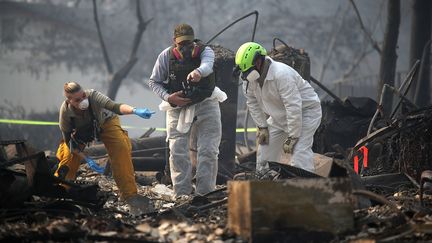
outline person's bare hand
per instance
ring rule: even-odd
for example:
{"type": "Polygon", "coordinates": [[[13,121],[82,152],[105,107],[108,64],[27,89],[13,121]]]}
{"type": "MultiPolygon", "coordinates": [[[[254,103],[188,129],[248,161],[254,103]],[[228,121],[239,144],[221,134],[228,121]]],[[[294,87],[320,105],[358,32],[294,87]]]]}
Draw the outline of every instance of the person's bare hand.
{"type": "Polygon", "coordinates": [[[180,106],[184,106],[190,103],[191,103],[191,99],[183,97],[182,91],[177,91],[177,92],[170,94],[168,98],[168,102],[170,103],[182,107],[180,106]]]}
{"type": "Polygon", "coordinates": [[[201,73],[196,69],[194,70],[188,74],[187,79],[188,80],[194,82],[199,82],[201,78],[201,73]]]}

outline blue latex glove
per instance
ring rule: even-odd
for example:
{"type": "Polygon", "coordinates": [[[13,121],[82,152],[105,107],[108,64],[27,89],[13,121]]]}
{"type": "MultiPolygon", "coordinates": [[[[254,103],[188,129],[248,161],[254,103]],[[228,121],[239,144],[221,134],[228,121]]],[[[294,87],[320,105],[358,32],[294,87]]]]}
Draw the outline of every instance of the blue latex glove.
{"type": "Polygon", "coordinates": [[[100,167],[95,161],[87,157],[85,157],[84,156],[85,160],[89,166],[92,170],[98,173],[103,174],[105,169],[104,167],[100,167]]]}
{"type": "Polygon", "coordinates": [[[155,114],[155,111],[152,111],[146,108],[134,108],[133,111],[134,114],[139,116],[145,119],[147,119],[151,118],[152,114],[155,114]]]}

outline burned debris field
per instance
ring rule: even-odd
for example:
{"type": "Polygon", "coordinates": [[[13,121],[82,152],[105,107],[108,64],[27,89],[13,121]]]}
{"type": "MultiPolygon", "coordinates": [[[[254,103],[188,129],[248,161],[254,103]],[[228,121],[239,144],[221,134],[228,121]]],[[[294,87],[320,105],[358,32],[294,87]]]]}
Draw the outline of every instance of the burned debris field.
{"type": "MultiPolygon", "coordinates": [[[[67,182],[71,189],[66,192],[59,185],[65,182],[53,176],[50,170],[54,159],[29,148],[24,141],[2,141],[3,159],[1,173],[2,186],[1,239],[8,241],[139,241],[162,242],[243,242],[251,238],[257,241],[268,238],[278,242],[304,241],[309,242],[359,242],[363,241],[392,242],[419,242],[432,240],[430,234],[432,197],[431,192],[432,174],[426,162],[432,148],[430,132],[432,127],[431,107],[411,112],[402,118],[395,119],[387,126],[376,130],[357,144],[370,146],[368,164],[360,170],[361,177],[353,171],[353,161],[336,152],[328,152],[334,158],[326,157],[319,162],[320,175],[309,173],[300,169],[276,163],[272,164],[270,172],[266,175],[256,173],[252,161],[247,160],[247,154],[239,154],[241,161],[233,171],[235,180],[217,186],[217,190],[202,196],[189,197],[173,200],[172,186],[163,183],[167,179],[163,172],[164,168],[147,163],[146,157],[153,158],[155,164],[164,162],[163,154],[157,152],[157,137],[143,138],[135,142],[134,163],[139,170],[136,175],[140,193],[149,197],[152,203],[152,210],[138,216],[130,215],[125,204],[118,199],[118,189],[111,176],[95,173],[86,165],[81,165],[76,182],[67,182]],[[274,214],[258,212],[260,207],[273,209],[274,214]],[[326,200],[327,195],[341,195],[342,199],[326,200]],[[152,144],[154,148],[139,148],[142,144],[152,144]],[[262,217],[263,222],[253,221],[251,217],[262,217]],[[271,201],[262,201],[261,197],[274,197],[271,201]],[[249,221],[249,227],[237,228],[249,221]],[[266,191],[266,186],[274,189],[266,191]],[[278,217],[283,214],[285,219],[278,217]]],[[[108,160],[99,154],[98,162],[103,165],[108,160]]],[[[342,120],[353,114],[346,113],[337,115],[342,120]]],[[[93,147],[94,156],[101,152],[99,148],[93,147]]],[[[317,136],[326,133],[324,127],[317,136]]],[[[348,155],[353,159],[354,153],[348,155]]]]}

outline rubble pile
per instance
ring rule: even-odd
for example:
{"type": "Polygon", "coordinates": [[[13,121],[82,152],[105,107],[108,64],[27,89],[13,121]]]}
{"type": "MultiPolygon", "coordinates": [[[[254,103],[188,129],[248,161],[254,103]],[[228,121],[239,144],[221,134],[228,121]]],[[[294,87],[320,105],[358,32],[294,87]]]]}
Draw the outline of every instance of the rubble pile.
{"type": "Polygon", "coordinates": [[[431,107],[417,111],[409,115],[406,119],[402,119],[401,122],[400,127],[407,127],[400,132],[399,136],[395,136],[393,139],[397,144],[392,147],[391,154],[396,154],[399,152],[397,161],[400,167],[403,167],[409,174],[418,179],[422,171],[432,168],[432,112],[432,107],[431,107]]]}
{"type": "MultiPolygon", "coordinates": [[[[79,240],[102,241],[145,241],[168,242],[190,242],[195,240],[199,242],[243,242],[244,240],[229,231],[227,225],[227,206],[226,202],[227,192],[225,186],[219,186],[219,190],[205,197],[191,198],[181,198],[173,201],[171,186],[160,184],[153,178],[152,184],[145,186],[139,185],[139,193],[151,197],[155,210],[139,217],[133,217],[128,214],[128,210],[124,202],[118,200],[118,190],[112,178],[92,172],[87,165],[82,165],[79,171],[77,181],[88,184],[97,183],[101,191],[107,194],[107,198],[103,208],[97,209],[87,207],[75,200],[46,198],[34,195],[19,208],[3,208],[0,212],[0,238],[9,241],[66,241],[79,240]]],[[[430,225],[432,220],[431,211],[426,208],[432,206],[432,196],[425,195],[425,207],[420,207],[419,202],[418,188],[412,185],[396,188],[400,191],[377,189],[386,199],[397,205],[400,211],[396,211],[388,205],[375,202],[372,207],[354,210],[354,217],[355,227],[352,231],[337,235],[321,234],[298,230],[294,233],[289,230],[275,229],[275,234],[279,235],[281,241],[289,239],[308,239],[312,242],[350,242],[354,240],[367,239],[371,240],[386,239],[392,242],[414,242],[418,240],[432,240],[430,225]]],[[[237,171],[251,172],[238,166],[237,171]]]]}
{"type": "Polygon", "coordinates": [[[377,106],[376,102],[369,98],[365,97],[348,97],[342,100],[343,104],[336,101],[330,101],[322,102],[322,108],[323,118],[321,123],[314,136],[314,141],[313,150],[318,153],[324,154],[330,152],[336,152],[346,158],[347,154],[346,150],[352,148],[356,143],[360,139],[366,135],[367,129],[373,115],[377,106]]]}
{"type": "MultiPolygon", "coordinates": [[[[118,190],[112,178],[92,172],[86,164],[79,169],[77,181],[81,183],[97,183],[101,191],[107,194],[107,200],[103,207],[99,209],[89,208],[75,200],[67,199],[57,199],[34,196],[18,208],[3,208],[0,212],[0,239],[11,241],[28,241],[32,240],[41,241],[66,241],[79,240],[102,241],[139,241],[162,242],[245,242],[245,240],[229,231],[227,225],[227,206],[226,202],[227,192],[225,186],[219,186],[219,190],[204,197],[186,197],[173,200],[171,186],[158,183],[153,177],[151,185],[144,186],[139,185],[139,193],[151,197],[155,210],[139,217],[130,216],[124,202],[118,200],[118,190]]],[[[432,220],[432,214],[428,207],[432,206],[432,196],[425,195],[425,207],[420,207],[418,190],[414,185],[400,186],[397,191],[381,189],[380,193],[400,210],[398,212],[388,205],[373,201],[373,207],[354,210],[354,218],[355,228],[351,231],[337,235],[296,231],[275,229],[275,234],[279,235],[281,243],[288,239],[308,239],[312,242],[349,242],[362,239],[376,240],[383,239],[392,242],[413,242],[419,240],[432,240],[431,230],[432,220]]],[[[368,189],[374,190],[371,185],[368,189]]]]}
{"type": "Polygon", "coordinates": [[[216,62],[221,61],[232,59],[235,57],[235,53],[232,51],[220,45],[210,45],[215,54],[216,60],[216,62]]]}
{"type": "Polygon", "coordinates": [[[427,107],[401,116],[393,121],[387,126],[381,128],[358,142],[353,151],[357,150],[361,146],[366,145],[369,149],[369,160],[370,164],[362,172],[363,175],[376,175],[384,173],[391,173],[404,172],[419,181],[422,172],[431,168],[432,148],[432,114],[431,116],[432,107],[427,107]]]}
{"type": "Polygon", "coordinates": [[[343,238],[346,242],[363,239],[374,240],[381,242],[428,242],[432,240],[431,230],[432,220],[432,213],[429,209],[431,205],[431,197],[428,196],[428,208],[419,207],[419,199],[418,190],[412,188],[398,191],[392,195],[385,196],[388,200],[396,205],[400,212],[394,210],[388,205],[375,205],[371,207],[354,211],[356,226],[355,233],[353,232],[343,238]]]}
{"type": "MultiPolygon", "coordinates": [[[[2,144],[17,144],[16,151],[8,152],[20,156],[12,157],[0,151],[0,239],[7,242],[24,241],[136,241],[163,242],[248,242],[247,238],[234,233],[230,227],[229,192],[226,185],[218,185],[217,190],[202,196],[174,197],[171,185],[161,179],[165,165],[165,146],[160,138],[148,138],[155,143],[149,147],[137,147],[132,151],[136,165],[146,163],[145,157],[157,159],[157,170],[136,172],[139,193],[151,199],[152,209],[139,216],[132,216],[125,202],[119,200],[119,190],[109,173],[101,174],[92,171],[87,164],[80,167],[76,181],[69,182],[54,178],[48,167],[53,165],[44,153],[27,150],[23,141],[2,141],[2,144]],[[66,192],[61,184],[69,185],[72,189],[66,192]]],[[[334,195],[327,203],[324,196],[303,208],[295,205],[288,208],[271,204],[280,201],[281,196],[276,194],[274,199],[266,197],[263,202],[283,212],[306,210],[320,208],[319,214],[314,215],[317,224],[324,222],[325,215],[336,215],[341,212],[347,220],[352,216],[350,228],[344,232],[281,226],[276,214],[252,208],[251,213],[259,212],[264,219],[268,216],[276,217],[276,224],[259,229],[271,235],[272,240],[279,242],[405,242],[432,241],[432,171],[428,171],[432,150],[431,134],[432,124],[432,106],[402,115],[358,141],[348,156],[341,148],[329,146],[342,154],[342,160],[329,158],[332,164],[320,166],[322,174],[314,174],[292,166],[270,162],[270,170],[264,174],[255,173],[254,156],[240,156],[233,171],[234,179],[255,181],[259,188],[269,181],[276,182],[280,190],[298,183],[300,190],[290,189],[300,197],[289,201],[310,202],[316,195],[334,195]],[[369,149],[368,166],[362,166],[358,176],[353,169],[353,156],[357,155],[364,160],[358,152],[363,145],[369,149]],[[328,183],[342,180],[350,181],[344,187],[336,186],[328,191],[328,183]],[[348,207],[330,201],[353,197],[348,207]],[[337,193],[331,193],[333,189],[342,191],[344,197],[337,193]],[[309,186],[313,180],[325,182],[309,186]],[[367,201],[361,203],[360,198],[367,201]]],[[[371,103],[367,100],[351,98],[344,101],[347,113],[337,113],[338,109],[328,109],[328,116],[333,122],[324,121],[320,136],[332,130],[332,123],[353,119],[360,114],[364,114],[362,124],[369,120],[371,103]]],[[[100,165],[109,162],[97,146],[92,153],[100,165]]],[[[258,206],[261,193],[255,193],[258,206]]],[[[337,222],[342,217],[329,217],[337,222]]],[[[301,222],[316,223],[298,218],[301,222]]]]}
{"type": "Polygon", "coordinates": [[[154,178],[151,186],[138,186],[140,194],[146,195],[152,199],[155,210],[139,217],[131,216],[125,203],[118,200],[118,190],[113,179],[93,172],[86,164],[80,168],[77,180],[83,183],[97,183],[102,191],[107,194],[107,200],[103,208],[95,209],[85,207],[77,201],[68,199],[55,199],[37,196],[33,196],[19,208],[5,208],[0,210],[0,239],[9,241],[50,240],[59,241],[80,240],[136,241],[134,240],[161,242],[189,242],[193,240],[198,240],[202,242],[215,242],[235,238],[234,234],[229,234],[226,228],[226,207],[222,204],[206,209],[201,206],[226,197],[224,190],[200,200],[192,198],[183,198],[174,200],[170,186],[159,184],[154,178]]]}
{"type": "Polygon", "coordinates": [[[297,49],[290,46],[285,43],[285,42],[278,38],[273,38],[273,47],[269,54],[270,57],[277,61],[282,62],[292,67],[306,80],[310,80],[310,59],[308,53],[303,49],[297,49]],[[276,41],[280,41],[282,44],[277,46],[276,45],[276,41]]]}

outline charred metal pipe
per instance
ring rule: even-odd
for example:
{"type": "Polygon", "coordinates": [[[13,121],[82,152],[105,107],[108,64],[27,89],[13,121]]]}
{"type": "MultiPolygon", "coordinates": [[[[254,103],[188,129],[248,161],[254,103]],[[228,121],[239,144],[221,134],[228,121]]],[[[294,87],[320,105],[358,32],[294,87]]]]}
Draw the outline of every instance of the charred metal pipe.
{"type": "Polygon", "coordinates": [[[206,44],[210,44],[212,41],[226,30],[238,22],[252,15],[255,15],[255,20],[253,30],[252,37],[251,41],[254,41],[256,29],[258,18],[259,14],[257,10],[254,10],[254,11],[243,16],[237,19],[230,24],[225,27],[211,38],[206,42],[206,44]]]}
{"type": "Polygon", "coordinates": [[[379,113],[382,112],[382,106],[384,98],[384,95],[390,86],[388,84],[384,84],[380,97],[380,100],[376,110],[373,117],[372,118],[370,123],[369,124],[368,129],[366,135],[369,135],[371,132],[376,119],[377,119],[379,113]]]}
{"type": "Polygon", "coordinates": [[[394,116],[399,107],[400,104],[402,100],[406,101],[406,100],[410,101],[405,97],[410,87],[416,72],[419,64],[419,60],[417,60],[401,85],[398,90],[396,90],[392,87],[387,84],[384,85],[382,91],[380,98],[379,104],[375,113],[369,125],[367,133],[367,137],[371,132],[374,124],[376,119],[377,119],[378,115],[381,111],[383,103],[384,95],[387,89],[389,89],[396,93],[400,98],[398,103],[394,109],[392,111],[389,119],[391,120],[394,116]],[[402,95],[402,90],[406,85],[407,87],[403,94],[402,95]]]}
{"type": "Polygon", "coordinates": [[[407,98],[407,97],[400,93],[400,91],[395,89],[395,88],[389,85],[385,84],[386,85],[388,86],[389,90],[390,90],[395,94],[401,99],[404,101],[413,108],[415,109],[419,109],[419,107],[414,103],[407,98]]]}
{"type": "MultiPolygon", "coordinates": [[[[152,137],[136,139],[130,139],[133,151],[138,150],[150,149],[157,148],[166,147],[166,137],[164,136],[155,136],[157,137],[152,137]]],[[[102,157],[106,155],[107,153],[106,149],[104,145],[105,144],[98,144],[89,147],[85,149],[85,151],[89,156],[96,157],[102,157]]]]}
{"type": "Polygon", "coordinates": [[[310,80],[311,81],[317,85],[332,97],[340,104],[343,105],[343,101],[335,94],[332,92],[320,82],[313,77],[311,75],[310,80]]]}
{"type": "MultiPolygon", "coordinates": [[[[405,83],[407,87],[403,93],[403,96],[406,96],[409,90],[416,72],[418,69],[418,67],[420,62],[421,61],[417,60],[408,74],[403,84],[400,86],[399,91],[400,92],[402,92],[402,90],[405,85],[405,83]]],[[[402,99],[400,99],[392,112],[390,116],[390,119],[392,119],[399,107],[402,101],[402,99]]]]}
{"type": "Polygon", "coordinates": [[[168,148],[166,147],[161,147],[159,148],[154,148],[138,150],[132,151],[132,157],[155,157],[155,154],[159,154],[163,157],[165,158],[165,153],[168,148]]]}

